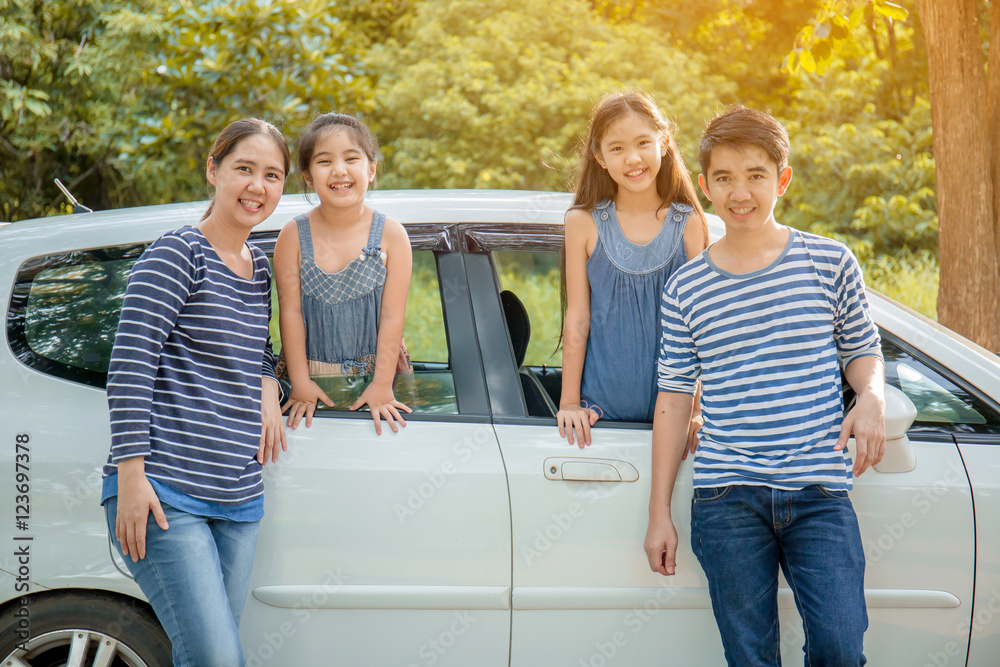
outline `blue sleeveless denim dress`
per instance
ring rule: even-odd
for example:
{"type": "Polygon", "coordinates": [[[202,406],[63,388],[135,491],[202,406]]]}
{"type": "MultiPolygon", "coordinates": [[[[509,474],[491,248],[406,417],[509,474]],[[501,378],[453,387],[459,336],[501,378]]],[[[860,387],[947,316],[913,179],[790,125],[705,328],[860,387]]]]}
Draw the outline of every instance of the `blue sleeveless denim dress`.
{"type": "Polygon", "coordinates": [[[381,247],[381,239],[386,215],[375,211],[367,244],[353,261],[338,273],[327,273],[316,264],[308,216],[304,214],[295,217],[301,246],[300,278],[301,288],[301,305],[306,337],[306,349],[310,375],[342,375],[350,377],[366,376],[374,373],[381,302],[387,272],[381,247]]]}
{"type": "Polygon", "coordinates": [[[581,384],[581,399],[601,414],[603,419],[652,422],[657,393],[656,362],[661,337],[660,304],[665,283],[675,270],[687,261],[683,238],[685,226],[693,208],[683,203],[672,203],[660,232],[646,245],[637,245],[627,239],[617,218],[614,202],[610,200],[597,204],[592,214],[600,236],[586,265],[591,293],[591,323],[581,384]]]}

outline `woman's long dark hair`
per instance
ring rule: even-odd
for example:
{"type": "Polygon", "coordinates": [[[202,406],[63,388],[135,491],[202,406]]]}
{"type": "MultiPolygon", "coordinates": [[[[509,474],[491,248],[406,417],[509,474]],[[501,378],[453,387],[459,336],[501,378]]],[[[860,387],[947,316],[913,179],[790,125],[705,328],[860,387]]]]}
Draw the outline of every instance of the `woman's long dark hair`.
{"type": "MultiPolygon", "coordinates": [[[[286,139],[280,131],[270,123],[258,118],[247,118],[233,122],[221,131],[214,143],[209,156],[213,163],[218,166],[226,156],[233,152],[242,140],[248,137],[256,135],[264,135],[269,137],[277,144],[283,155],[286,178],[290,168],[290,154],[286,139]]],[[[209,205],[201,220],[207,219],[211,214],[214,208],[214,194],[209,205]]]]}
{"type": "MultiPolygon", "coordinates": [[[[643,91],[633,90],[610,93],[602,97],[592,112],[586,141],[580,145],[578,166],[575,175],[574,200],[570,210],[579,209],[591,211],[602,201],[614,199],[617,193],[617,184],[597,160],[601,147],[601,142],[611,125],[631,114],[647,122],[657,131],[661,146],[665,144],[666,148],[656,180],[657,192],[662,201],[661,208],[676,202],[688,204],[694,208],[695,219],[701,228],[706,245],[709,240],[707,223],[688,171],[675,142],[671,138],[677,129],[661,112],[653,98],[643,91]]],[[[567,294],[565,272],[565,240],[560,259],[561,286],[560,291],[562,320],[556,351],[562,347],[567,305],[567,294]]]]}

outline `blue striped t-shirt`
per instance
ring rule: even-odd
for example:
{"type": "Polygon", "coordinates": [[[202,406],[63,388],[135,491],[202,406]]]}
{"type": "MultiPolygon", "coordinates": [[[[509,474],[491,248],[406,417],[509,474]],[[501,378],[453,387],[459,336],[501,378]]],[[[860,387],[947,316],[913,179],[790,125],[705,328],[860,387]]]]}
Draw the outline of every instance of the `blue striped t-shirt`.
{"type": "Polygon", "coordinates": [[[701,378],[703,426],[694,463],[694,487],[714,487],[738,484],[793,490],[816,484],[835,491],[852,488],[852,464],[847,450],[834,451],[843,418],[841,369],[862,356],[881,356],[879,333],[870,316],[862,277],[856,259],[842,243],[792,229],[785,249],[770,266],[748,274],[734,275],[713,265],[707,250],[678,270],[665,286],[661,309],[662,338],[658,366],[658,384],[660,391],[694,393],[697,379],[701,378]]]}
{"type": "Polygon", "coordinates": [[[110,362],[107,390],[111,421],[112,444],[104,476],[116,475],[118,461],[144,455],[146,476],[194,500],[193,507],[230,507],[244,520],[253,518],[235,507],[249,503],[259,505],[256,518],[262,513],[263,487],[260,464],[255,460],[261,436],[261,385],[263,376],[275,376],[269,335],[271,271],[267,256],[252,244],[253,276],[248,281],[230,271],[198,228],[187,226],[168,233],[149,246],[131,271],[110,362]]]}

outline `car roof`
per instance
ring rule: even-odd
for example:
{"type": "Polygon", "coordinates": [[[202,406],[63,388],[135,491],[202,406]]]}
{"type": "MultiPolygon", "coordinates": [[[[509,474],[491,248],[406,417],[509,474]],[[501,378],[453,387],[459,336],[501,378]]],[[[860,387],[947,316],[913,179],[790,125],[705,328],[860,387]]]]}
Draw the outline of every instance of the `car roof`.
{"type": "MultiPolygon", "coordinates": [[[[475,222],[543,224],[561,223],[566,210],[572,202],[572,194],[560,192],[468,189],[438,190],[408,190],[370,191],[365,198],[374,208],[404,223],[444,223],[475,222]]],[[[183,203],[145,206],[39,218],[15,223],[3,231],[24,230],[39,226],[50,228],[54,225],[64,226],[67,232],[80,228],[91,228],[96,225],[124,226],[139,225],[153,229],[165,229],[198,222],[208,206],[208,200],[183,203]]],[[[290,219],[315,207],[318,203],[315,195],[301,194],[285,194],[272,215],[254,230],[263,231],[278,229],[290,219]]]]}

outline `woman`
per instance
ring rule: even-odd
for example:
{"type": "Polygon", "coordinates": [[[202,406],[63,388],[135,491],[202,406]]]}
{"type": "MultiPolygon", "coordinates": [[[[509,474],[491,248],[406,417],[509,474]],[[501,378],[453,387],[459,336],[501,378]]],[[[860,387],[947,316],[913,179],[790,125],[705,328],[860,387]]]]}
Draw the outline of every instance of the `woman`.
{"type": "Polygon", "coordinates": [[[103,502],[112,538],[172,642],[173,665],[244,665],[237,628],[245,601],[263,503],[262,465],[286,448],[268,329],[270,314],[270,265],[264,253],[246,242],[251,230],[271,214],[280,198],[289,166],[289,149],[280,131],[264,121],[245,118],[226,127],[216,140],[207,162],[207,181],[216,188],[213,201],[200,223],[168,232],[146,250],[130,274],[110,364],[107,391],[111,418],[112,446],[104,472],[103,502]]]}

